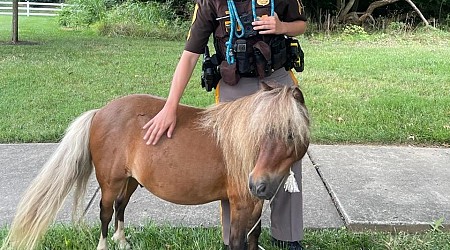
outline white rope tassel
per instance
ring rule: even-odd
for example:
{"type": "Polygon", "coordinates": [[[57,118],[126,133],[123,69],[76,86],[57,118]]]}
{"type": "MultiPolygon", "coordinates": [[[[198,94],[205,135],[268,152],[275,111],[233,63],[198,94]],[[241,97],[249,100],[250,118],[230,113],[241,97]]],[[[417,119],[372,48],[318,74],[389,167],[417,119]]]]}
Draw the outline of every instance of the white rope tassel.
{"type": "Polygon", "coordinates": [[[294,176],[294,173],[291,169],[289,175],[287,178],[285,182],[284,187],[285,191],[292,193],[299,192],[300,192],[297,182],[294,176]]]}

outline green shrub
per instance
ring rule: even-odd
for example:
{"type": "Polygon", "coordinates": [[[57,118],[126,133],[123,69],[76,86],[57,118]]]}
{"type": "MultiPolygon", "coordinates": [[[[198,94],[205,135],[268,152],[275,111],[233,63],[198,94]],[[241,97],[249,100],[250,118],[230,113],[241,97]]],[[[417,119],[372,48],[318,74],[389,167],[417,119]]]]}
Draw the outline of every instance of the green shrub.
{"type": "Polygon", "coordinates": [[[406,28],[406,24],[403,22],[397,22],[393,21],[395,22],[390,22],[387,29],[390,31],[396,32],[397,31],[404,31],[406,28]]]}
{"type": "Polygon", "coordinates": [[[107,6],[105,0],[73,0],[69,2],[70,5],[64,8],[60,13],[58,17],[59,25],[67,27],[85,27],[90,25],[96,22],[101,20],[105,15],[107,10],[107,6]]]}
{"type": "Polygon", "coordinates": [[[104,19],[102,19],[96,27],[100,34],[111,36],[123,36],[150,37],[164,39],[176,39],[185,38],[189,27],[189,22],[178,19],[168,3],[164,3],[150,2],[146,3],[130,2],[126,2],[114,7],[108,11],[104,19]]]}
{"type": "Polygon", "coordinates": [[[161,3],[157,2],[140,2],[128,1],[121,3],[121,0],[73,0],[68,7],[61,12],[58,19],[61,26],[75,28],[92,26],[100,35],[115,36],[149,37],[174,40],[175,39],[185,39],[191,22],[181,20],[175,13],[171,6],[170,2],[161,3]]]}
{"type": "Polygon", "coordinates": [[[173,12],[170,8],[168,4],[159,3],[153,2],[143,3],[137,2],[133,2],[129,1],[119,5],[115,5],[107,14],[107,18],[105,21],[117,23],[120,22],[133,22],[141,24],[154,24],[155,22],[172,20],[176,18],[173,12]]]}
{"type": "Polygon", "coordinates": [[[359,39],[357,40],[363,39],[363,40],[368,38],[369,36],[367,32],[365,31],[363,27],[357,25],[349,24],[344,27],[342,33],[344,37],[352,39],[359,39]]]}

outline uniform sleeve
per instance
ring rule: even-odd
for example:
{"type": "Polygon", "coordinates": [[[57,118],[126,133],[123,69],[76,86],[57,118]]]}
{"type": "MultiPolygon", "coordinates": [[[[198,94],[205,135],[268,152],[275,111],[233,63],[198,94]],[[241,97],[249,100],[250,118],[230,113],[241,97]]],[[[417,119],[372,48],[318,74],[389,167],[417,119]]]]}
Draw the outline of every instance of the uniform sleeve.
{"type": "Polygon", "coordinates": [[[301,20],[303,21],[307,21],[307,17],[306,16],[303,12],[303,5],[301,1],[302,0],[282,0],[280,1],[287,3],[284,7],[283,14],[283,20],[281,21],[289,22],[301,20]]]}
{"type": "Polygon", "coordinates": [[[215,25],[215,12],[212,6],[211,0],[197,0],[196,3],[192,19],[191,27],[190,28],[185,46],[185,50],[195,53],[200,54],[204,54],[204,49],[208,42],[209,37],[213,33],[215,25]]]}

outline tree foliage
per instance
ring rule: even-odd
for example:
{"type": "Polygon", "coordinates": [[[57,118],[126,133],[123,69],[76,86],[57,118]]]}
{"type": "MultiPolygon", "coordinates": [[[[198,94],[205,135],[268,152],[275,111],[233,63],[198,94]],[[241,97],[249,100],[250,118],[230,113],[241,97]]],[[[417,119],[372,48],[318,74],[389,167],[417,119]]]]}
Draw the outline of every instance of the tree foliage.
{"type": "MultiPolygon", "coordinates": [[[[350,9],[346,13],[363,13],[367,11],[370,5],[376,2],[386,2],[387,4],[374,9],[372,15],[375,18],[380,17],[405,16],[407,13],[412,14],[413,10],[407,1],[401,0],[393,1],[386,0],[382,1],[378,0],[325,0],[321,1],[309,0],[302,0],[305,10],[313,20],[319,20],[324,15],[329,13],[330,15],[338,18],[341,17],[339,21],[344,21],[342,14],[346,8],[346,7],[350,9]]],[[[438,20],[443,21],[449,17],[450,11],[450,0],[413,0],[414,3],[427,19],[434,18],[438,20]]]]}
{"type": "MultiPolygon", "coordinates": [[[[323,0],[319,1],[313,0],[301,0],[305,8],[305,10],[310,20],[316,23],[323,23],[328,17],[334,20],[335,23],[351,23],[361,25],[367,20],[373,24],[375,19],[382,18],[388,18],[398,22],[406,22],[408,18],[412,25],[416,25],[422,21],[420,18],[416,18],[418,13],[412,8],[411,4],[404,0],[323,0]],[[360,20],[358,19],[365,14],[367,15],[360,20]]],[[[411,0],[427,20],[437,20],[434,22],[450,26],[450,0],[411,0]]],[[[193,4],[196,0],[137,0],[140,1],[154,1],[162,3],[168,3],[172,8],[176,15],[186,20],[190,18],[193,4]]],[[[122,0],[109,0],[112,1],[124,1],[122,0]]]]}
{"type": "MultiPolygon", "coordinates": [[[[321,30],[335,30],[347,24],[354,24],[375,29],[384,28],[393,22],[405,24],[409,27],[415,27],[421,23],[430,24],[438,28],[443,27],[450,31],[450,0],[323,0],[319,1],[313,0],[301,0],[309,20],[321,30]]],[[[74,2],[84,6],[83,2],[103,2],[98,6],[104,6],[108,10],[128,2],[147,3],[156,3],[168,6],[177,19],[186,21],[190,20],[192,13],[194,4],[196,0],[67,0],[65,1],[74,2]]],[[[65,0],[38,0],[36,1],[53,1],[57,2],[65,0]]]]}

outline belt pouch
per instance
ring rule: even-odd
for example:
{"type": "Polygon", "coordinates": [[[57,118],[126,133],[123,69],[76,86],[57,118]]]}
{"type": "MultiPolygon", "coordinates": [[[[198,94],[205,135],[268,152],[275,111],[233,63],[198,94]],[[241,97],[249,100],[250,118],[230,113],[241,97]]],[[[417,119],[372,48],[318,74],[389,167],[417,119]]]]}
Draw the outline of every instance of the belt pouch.
{"type": "Polygon", "coordinates": [[[262,41],[258,41],[253,47],[255,58],[257,71],[260,78],[266,77],[271,75],[272,71],[271,58],[271,51],[270,46],[266,43],[262,41]]]}
{"type": "Polygon", "coordinates": [[[228,85],[234,86],[235,85],[239,82],[240,78],[240,77],[237,71],[236,64],[237,63],[229,64],[225,59],[220,65],[220,73],[222,77],[222,82],[223,82],[228,85]]]}

